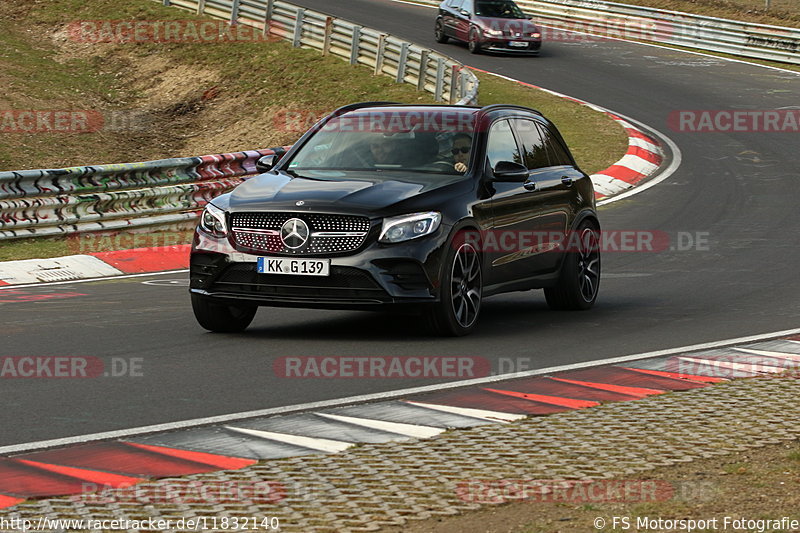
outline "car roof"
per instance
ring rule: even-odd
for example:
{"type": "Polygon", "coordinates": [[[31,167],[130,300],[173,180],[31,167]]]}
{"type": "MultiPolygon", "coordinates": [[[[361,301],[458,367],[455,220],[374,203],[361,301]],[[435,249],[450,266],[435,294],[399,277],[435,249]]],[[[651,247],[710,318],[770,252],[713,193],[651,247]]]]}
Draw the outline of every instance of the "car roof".
{"type": "Polygon", "coordinates": [[[432,113],[436,114],[455,113],[463,115],[487,115],[491,113],[506,111],[518,111],[530,113],[547,122],[542,113],[537,110],[513,104],[494,104],[485,106],[431,104],[404,104],[389,102],[363,102],[346,105],[333,112],[331,116],[351,115],[357,115],[359,111],[366,110],[370,112],[387,113],[395,112],[410,113],[432,113]]]}

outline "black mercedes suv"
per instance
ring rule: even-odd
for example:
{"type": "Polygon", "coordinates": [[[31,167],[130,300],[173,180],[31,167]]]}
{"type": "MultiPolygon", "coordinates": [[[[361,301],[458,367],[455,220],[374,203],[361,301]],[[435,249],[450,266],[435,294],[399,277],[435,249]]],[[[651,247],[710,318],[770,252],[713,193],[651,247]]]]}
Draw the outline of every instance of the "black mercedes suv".
{"type": "Polygon", "coordinates": [[[435,331],[444,335],[464,335],[475,329],[483,298],[505,292],[544,288],[547,303],[554,309],[588,309],[596,300],[600,278],[599,228],[591,179],[578,168],[557,128],[536,110],[510,105],[492,105],[487,107],[362,103],[342,107],[315,124],[287,153],[264,156],[259,162],[261,173],[207,204],[195,233],[191,258],[190,289],[194,313],[201,327],[218,332],[242,331],[250,324],[259,305],[332,309],[410,309],[421,314],[435,331]]]}

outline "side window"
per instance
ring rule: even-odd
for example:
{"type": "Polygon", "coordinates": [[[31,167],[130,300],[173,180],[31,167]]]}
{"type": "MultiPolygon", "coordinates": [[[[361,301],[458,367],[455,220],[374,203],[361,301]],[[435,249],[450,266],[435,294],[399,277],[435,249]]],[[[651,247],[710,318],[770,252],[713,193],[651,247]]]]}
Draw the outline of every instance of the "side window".
{"type": "Polygon", "coordinates": [[[515,137],[507,120],[503,120],[493,124],[489,132],[487,147],[487,155],[491,168],[495,167],[499,161],[510,161],[522,164],[522,161],[515,137]]]}
{"type": "Polygon", "coordinates": [[[514,119],[513,124],[522,144],[524,165],[530,170],[551,166],[545,146],[545,140],[535,122],[531,120],[523,119],[514,119]]]}
{"type": "Polygon", "coordinates": [[[542,132],[545,143],[551,161],[551,165],[556,166],[572,166],[573,164],[570,156],[562,144],[546,127],[539,125],[542,132]]]}

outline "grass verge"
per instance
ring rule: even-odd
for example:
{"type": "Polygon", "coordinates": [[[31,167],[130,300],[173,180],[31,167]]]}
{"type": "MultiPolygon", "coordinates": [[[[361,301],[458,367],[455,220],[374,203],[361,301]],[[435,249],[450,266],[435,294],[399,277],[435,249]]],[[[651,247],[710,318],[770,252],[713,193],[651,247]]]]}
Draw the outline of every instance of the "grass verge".
{"type": "MultiPolygon", "coordinates": [[[[800,522],[800,443],[795,441],[667,467],[661,467],[625,482],[621,479],[598,482],[598,486],[623,487],[617,491],[604,492],[597,487],[593,491],[563,491],[545,501],[534,493],[529,501],[490,506],[459,516],[410,522],[402,528],[402,533],[459,533],[466,531],[533,533],[574,533],[626,531],[688,531],[687,527],[636,527],[646,521],[692,519],[696,521],[717,518],[716,527],[703,527],[693,531],[760,531],[764,533],[782,533],[799,529],[775,527],[734,528],[734,523],[723,527],[725,518],[755,520],[779,520],[783,517],[800,522]],[[627,520],[630,527],[624,525],[623,519],[627,520]]],[[[401,529],[388,528],[381,531],[397,532],[401,529]]]]}
{"type": "MultiPolygon", "coordinates": [[[[359,101],[385,100],[409,103],[433,103],[432,96],[383,76],[373,76],[370,69],[351,66],[337,57],[322,57],[318,51],[292,48],[287,42],[179,43],[106,43],[77,40],[68,30],[75,21],[207,20],[181,9],[167,8],[148,0],[115,1],[42,0],[0,5],[0,84],[10,89],[0,96],[0,110],[89,110],[104,117],[103,128],[87,133],[7,133],[0,136],[0,169],[55,168],[79,165],[137,161],[227,152],[290,144],[318,117],[343,104],[359,101]]],[[[540,109],[558,126],[585,172],[593,173],[612,164],[624,154],[628,142],[621,127],[606,116],[569,101],[489,75],[481,75],[481,104],[512,103],[540,109]]],[[[141,233],[118,232],[97,239],[34,238],[3,241],[0,245],[0,261],[49,257],[142,246],[141,233]]],[[[191,231],[170,229],[147,231],[147,247],[190,242],[191,231]]]]}

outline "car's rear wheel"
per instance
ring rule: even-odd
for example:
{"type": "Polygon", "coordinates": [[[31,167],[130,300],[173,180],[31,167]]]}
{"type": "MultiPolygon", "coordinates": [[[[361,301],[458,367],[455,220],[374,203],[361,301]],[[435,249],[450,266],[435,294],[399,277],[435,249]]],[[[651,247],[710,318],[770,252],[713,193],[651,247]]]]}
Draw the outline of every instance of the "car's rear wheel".
{"type": "Polygon", "coordinates": [[[480,34],[478,29],[472,28],[469,33],[468,42],[468,47],[469,51],[473,54],[477,54],[481,52],[480,34]]]}
{"type": "Polygon", "coordinates": [[[440,301],[429,310],[429,321],[434,332],[446,336],[465,336],[474,329],[477,323],[482,301],[482,275],[481,258],[477,248],[477,240],[469,238],[470,234],[462,232],[451,242],[446,255],[443,279],[441,281],[441,290],[440,301]]]}
{"type": "Polygon", "coordinates": [[[257,306],[251,305],[231,305],[215,301],[209,297],[198,294],[191,293],[191,301],[194,314],[199,324],[204,328],[213,332],[228,333],[243,331],[250,325],[257,311],[257,306]]]}
{"type": "Polygon", "coordinates": [[[449,39],[447,35],[445,34],[443,21],[440,19],[435,22],[435,38],[436,42],[444,44],[448,42],[449,39]]]}
{"type": "Polygon", "coordinates": [[[569,239],[557,286],[544,289],[546,300],[550,308],[556,310],[585,310],[591,308],[595,302],[599,289],[601,265],[600,257],[599,234],[597,227],[591,222],[585,220],[573,235],[577,238],[569,239]]]}

